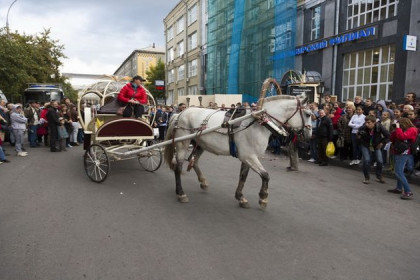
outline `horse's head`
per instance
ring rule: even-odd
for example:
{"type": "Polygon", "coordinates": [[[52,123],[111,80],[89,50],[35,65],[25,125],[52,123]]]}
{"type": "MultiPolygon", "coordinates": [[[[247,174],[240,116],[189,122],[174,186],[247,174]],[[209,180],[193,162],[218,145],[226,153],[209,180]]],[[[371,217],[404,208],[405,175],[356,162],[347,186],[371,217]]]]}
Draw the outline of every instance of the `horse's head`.
{"type": "Polygon", "coordinates": [[[307,141],[311,138],[312,134],[311,110],[307,106],[308,98],[283,95],[279,96],[275,96],[266,98],[263,107],[269,115],[273,116],[278,125],[282,126],[288,130],[293,130],[295,133],[302,134],[307,141]]]}

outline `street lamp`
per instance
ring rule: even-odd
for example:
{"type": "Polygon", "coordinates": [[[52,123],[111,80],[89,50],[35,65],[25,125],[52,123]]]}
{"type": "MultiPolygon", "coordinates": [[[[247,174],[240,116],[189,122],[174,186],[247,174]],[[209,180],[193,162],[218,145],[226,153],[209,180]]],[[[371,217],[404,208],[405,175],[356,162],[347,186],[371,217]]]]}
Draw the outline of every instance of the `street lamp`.
{"type": "Polygon", "coordinates": [[[190,97],[187,97],[186,99],[187,103],[187,107],[189,107],[190,101],[190,97]]]}
{"type": "Polygon", "coordinates": [[[9,7],[7,12],[6,21],[6,31],[8,35],[9,33],[9,24],[8,20],[9,12],[11,8],[17,0],[14,0],[9,7]]]}
{"type": "Polygon", "coordinates": [[[200,102],[200,107],[202,107],[202,96],[198,96],[199,104],[200,102]]]}

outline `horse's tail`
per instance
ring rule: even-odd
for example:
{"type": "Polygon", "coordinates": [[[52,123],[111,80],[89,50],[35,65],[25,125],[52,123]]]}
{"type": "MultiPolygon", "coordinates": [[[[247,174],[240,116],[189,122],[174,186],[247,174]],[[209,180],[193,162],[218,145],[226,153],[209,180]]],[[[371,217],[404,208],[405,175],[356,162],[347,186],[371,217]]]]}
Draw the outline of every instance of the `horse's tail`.
{"type": "MultiPolygon", "coordinates": [[[[165,146],[164,151],[164,159],[169,168],[173,170],[175,169],[175,165],[173,161],[173,159],[175,152],[175,144],[173,143],[170,144],[165,146]]],[[[174,118],[171,118],[171,120],[169,124],[165,138],[165,141],[173,139],[175,131],[175,123],[174,118]]]]}

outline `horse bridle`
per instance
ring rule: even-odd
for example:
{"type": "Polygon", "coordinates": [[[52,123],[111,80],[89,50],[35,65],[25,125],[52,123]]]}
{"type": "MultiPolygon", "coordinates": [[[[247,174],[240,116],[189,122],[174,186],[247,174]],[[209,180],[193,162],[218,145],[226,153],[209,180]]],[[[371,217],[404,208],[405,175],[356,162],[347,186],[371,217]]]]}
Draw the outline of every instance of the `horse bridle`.
{"type": "Polygon", "coordinates": [[[297,102],[296,108],[292,115],[289,117],[283,122],[277,119],[277,118],[266,112],[265,115],[270,119],[274,120],[279,126],[283,128],[289,133],[293,131],[294,132],[297,134],[303,134],[303,132],[306,127],[302,111],[305,109],[302,105],[301,101],[300,101],[299,97],[295,97],[297,102]],[[302,126],[299,130],[292,131],[293,130],[288,123],[299,111],[299,113],[301,118],[302,126]]]}

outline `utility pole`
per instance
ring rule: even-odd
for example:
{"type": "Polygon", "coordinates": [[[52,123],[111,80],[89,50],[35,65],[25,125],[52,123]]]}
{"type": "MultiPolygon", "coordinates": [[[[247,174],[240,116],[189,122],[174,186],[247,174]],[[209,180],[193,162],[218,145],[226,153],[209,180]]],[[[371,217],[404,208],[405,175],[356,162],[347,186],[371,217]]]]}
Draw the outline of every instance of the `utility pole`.
{"type": "Polygon", "coordinates": [[[7,12],[6,21],[6,30],[8,36],[9,34],[9,21],[8,23],[9,12],[11,8],[17,0],[14,0],[9,7],[7,12]]]}

